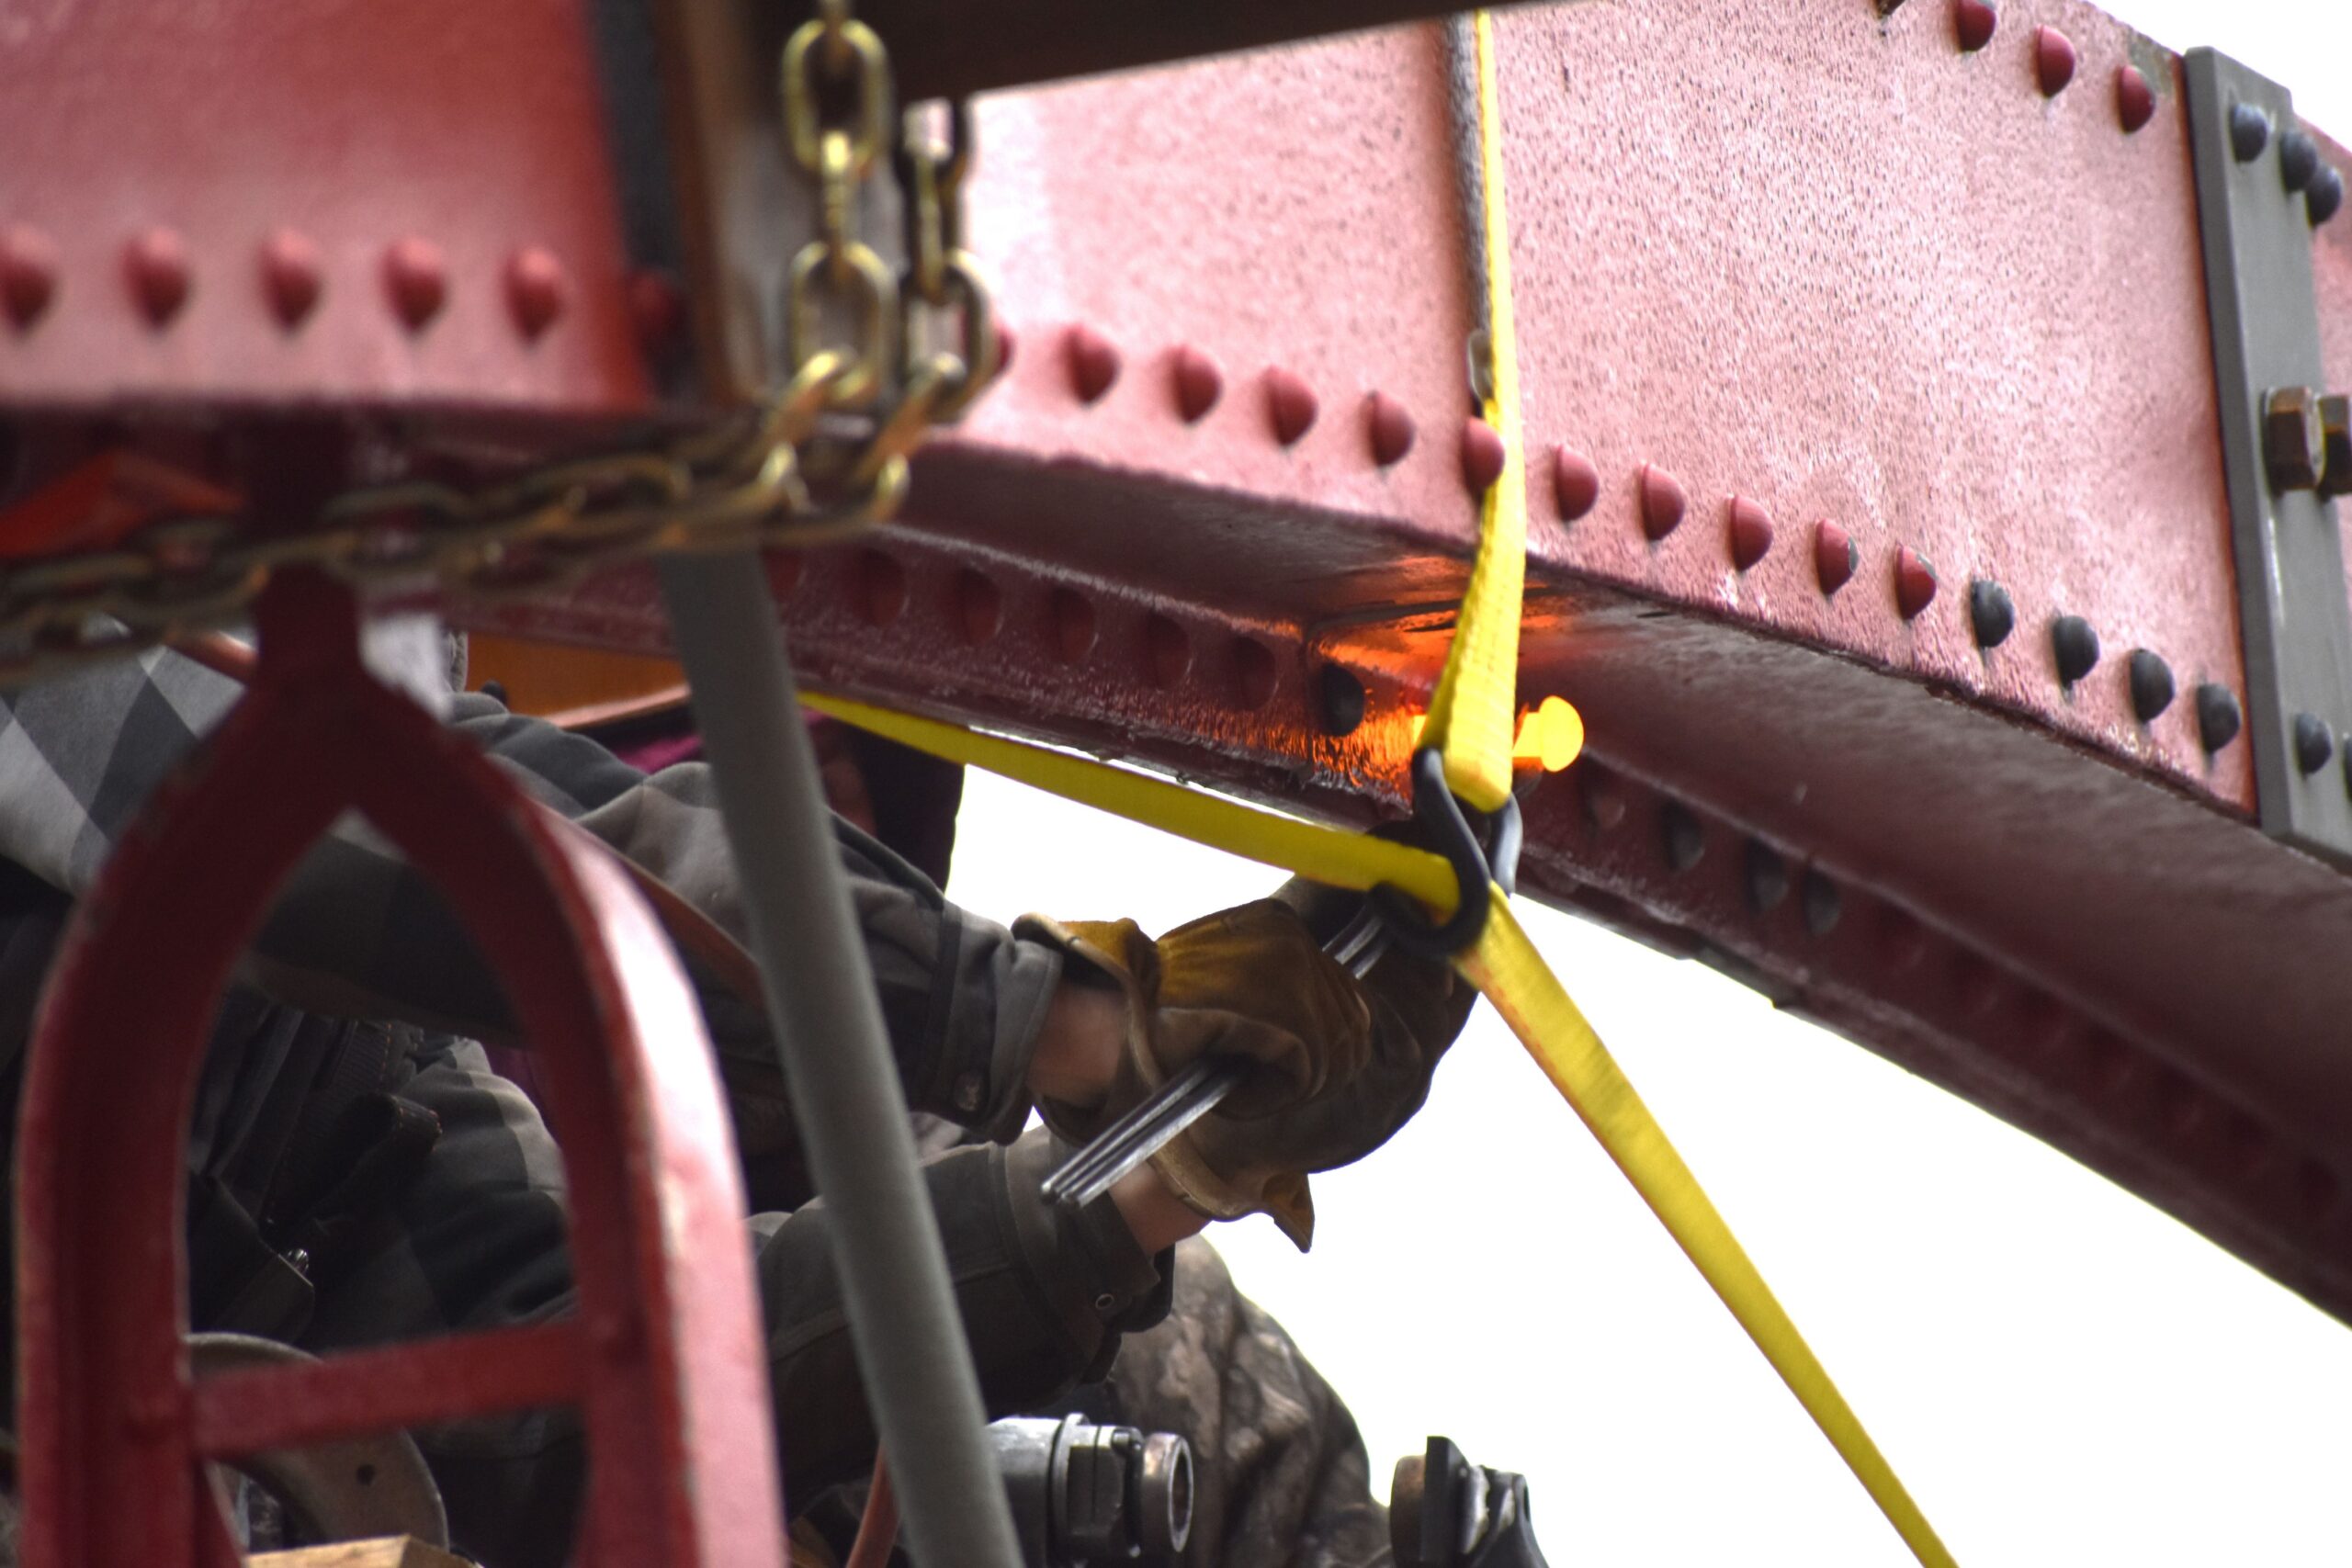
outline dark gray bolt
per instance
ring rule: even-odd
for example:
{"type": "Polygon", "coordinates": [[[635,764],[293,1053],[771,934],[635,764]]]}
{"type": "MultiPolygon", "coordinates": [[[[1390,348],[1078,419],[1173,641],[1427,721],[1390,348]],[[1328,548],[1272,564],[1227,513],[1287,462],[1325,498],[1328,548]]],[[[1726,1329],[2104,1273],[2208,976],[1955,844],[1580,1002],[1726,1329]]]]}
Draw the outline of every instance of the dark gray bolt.
{"type": "Polygon", "coordinates": [[[1328,736],[1343,737],[1352,734],[1362,725],[1366,716],[1367,697],[1363,683],[1352,671],[1336,663],[1326,663],[1320,672],[1317,684],[1319,721],[1328,736]]]}
{"type": "Polygon", "coordinates": [[[2070,686],[2079,681],[2096,666],[2101,657],[2096,630],[2081,616],[2062,615],[2053,618],[2051,624],[2051,633],[2057,671],[2063,683],[2070,686]]]}
{"type": "Polygon", "coordinates": [[[2171,705],[2176,694],[2174,678],[2165,660],[2146,649],[2136,649],[2128,657],[2128,673],[2131,699],[2134,714],[2143,724],[2151,723],[2171,705]]]}
{"type": "Polygon", "coordinates": [[[1988,580],[1977,580],[1971,582],[1969,592],[1969,614],[1974,640],[1981,649],[1989,649],[2000,645],[2010,635],[2015,624],[2014,604],[2007,591],[1997,582],[1988,580]]]}
{"type": "Polygon", "coordinates": [[[2335,393],[2320,399],[2320,412],[2323,434],[2323,468],[2318,490],[2321,495],[2330,499],[2352,492],[2352,397],[2335,393]]]}
{"type": "Polygon", "coordinates": [[[2232,105],[2229,117],[2229,133],[2234,156],[2240,163],[2248,163],[2260,156],[2268,143],[2271,124],[2267,114],[2256,106],[2241,102],[2232,105]]]}
{"type": "Polygon", "coordinates": [[[2292,722],[2292,738],[2297,766],[2304,775],[2317,774],[2332,760],[2335,749],[2334,739],[2326,724],[2313,714],[2297,713],[2292,722]]]}
{"type": "Polygon", "coordinates": [[[1758,914],[1767,913],[1782,902],[1790,893],[1791,876],[1786,859],[1759,840],[1749,840],[1746,852],[1746,887],[1750,905],[1758,914]]]}
{"type": "Polygon", "coordinates": [[[2280,175],[2285,187],[2291,192],[2304,190],[2313,176],[2319,164],[2319,154],[2316,142],[2300,128],[2290,128],[2280,134],[2278,148],[2280,175]]]}
{"type": "Polygon", "coordinates": [[[1669,866],[1676,871],[1686,871],[1696,865],[1703,855],[1705,847],[1702,829],[1694,815],[1680,804],[1668,801],[1662,807],[1660,818],[1664,850],[1669,866]]]}
{"type": "Polygon", "coordinates": [[[2196,690],[2195,701],[2200,742],[2207,753],[2216,753],[2234,740],[2241,729],[2240,709],[2233,694],[2224,686],[2209,682],[2200,684],[2196,690]]]}
{"type": "Polygon", "coordinates": [[[2314,227],[2324,224],[2331,219],[2340,208],[2344,197],[2344,183],[2341,175],[2332,166],[2323,166],[2314,175],[2305,192],[2305,200],[2308,220],[2314,227]]]}
{"type": "Polygon", "coordinates": [[[2281,493],[2316,489],[2324,461],[2324,436],[2319,397],[2308,387],[2289,387],[2272,390],[2265,400],[2263,434],[2266,467],[2273,491],[2281,493]]]}
{"type": "Polygon", "coordinates": [[[1809,931],[1815,937],[1826,936],[1835,927],[1840,918],[1842,900],[1837,885],[1818,871],[1810,868],[1804,873],[1801,886],[1801,900],[1804,921],[1809,931]]]}

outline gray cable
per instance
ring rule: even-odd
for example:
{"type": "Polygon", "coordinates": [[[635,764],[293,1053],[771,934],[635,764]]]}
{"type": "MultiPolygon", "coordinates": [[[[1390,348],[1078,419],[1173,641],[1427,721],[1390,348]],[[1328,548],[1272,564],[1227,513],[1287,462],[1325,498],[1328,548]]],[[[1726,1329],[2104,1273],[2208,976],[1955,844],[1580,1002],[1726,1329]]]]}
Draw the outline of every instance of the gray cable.
{"type": "Polygon", "coordinates": [[[905,1105],[845,881],[762,561],[750,555],[666,555],[658,561],[661,582],[730,844],[796,1121],[817,1187],[833,1217],[829,1233],[856,1351],[916,1561],[927,1567],[1021,1568],[1009,1504],[988,1444],[978,1382],[954,1303],[944,1249],[921,1175],[905,1105]]]}

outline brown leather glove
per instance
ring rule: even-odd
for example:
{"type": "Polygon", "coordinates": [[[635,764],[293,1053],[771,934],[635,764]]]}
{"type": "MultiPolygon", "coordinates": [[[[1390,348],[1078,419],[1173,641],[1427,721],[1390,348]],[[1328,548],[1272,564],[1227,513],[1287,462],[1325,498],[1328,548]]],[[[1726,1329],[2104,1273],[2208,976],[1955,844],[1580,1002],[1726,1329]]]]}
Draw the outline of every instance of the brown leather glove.
{"type": "Polygon", "coordinates": [[[1052,942],[1125,992],[1130,1023],[1121,1072],[1103,1101],[1089,1107],[1044,1104],[1046,1121],[1065,1139],[1081,1143],[1204,1053],[1249,1057],[1256,1066],[1232,1096],[1152,1156],[1160,1177],[1193,1210],[1216,1220],[1264,1212],[1305,1251],[1314,1226],[1306,1174],[1352,1163],[1384,1143],[1425,1100],[1430,1072],[1459,1030],[1476,994],[1442,966],[1390,954],[1361,983],[1326,954],[1295,902],[1313,902],[1294,885],[1280,897],[1244,905],[1179,928],[1153,942],[1131,921],[1060,923],[1032,916],[1016,924],[1016,932],[1052,942]]]}

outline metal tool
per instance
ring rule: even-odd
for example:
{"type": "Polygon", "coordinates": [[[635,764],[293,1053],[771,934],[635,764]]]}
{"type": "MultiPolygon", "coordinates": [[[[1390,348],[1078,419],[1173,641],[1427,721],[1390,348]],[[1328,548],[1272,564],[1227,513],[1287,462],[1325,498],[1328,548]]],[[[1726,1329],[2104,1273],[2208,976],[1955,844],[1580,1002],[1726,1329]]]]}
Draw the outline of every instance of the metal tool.
{"type": "MultiPolygon", "coordinates": [[[[1244,1058],[1211,1055],[1194,1059],[1046,1176],[1041,1189],[1047,1201],[1071,1208],[1084,1207],[1222,1101],[1247,1076],[1249,1064],[1244,1058]]],[[[1325,945],[1325,951],[1361,979],[1387,949],[1377,916],[1367,906],[1325,945]]]]}
{"type": "Polygon", "coordinates": [[[1122,1426],[1098,1426],[1074,1414],[1062,1420],[1019,1418],[997,1420],[988,1429],[1029,1568],[1076,1568],[1089,1563],[1174,1563],[1185,1551],[1193,1518],[1194,1492],[1192,1452],[1182,1436],[1122,1426]]]}
{"type": "MultiPolygon", "coordinates": [[[[1203,1056],[1183,1067],[1051,1172],[1040,1188],[1047,1201],[1069,1208],[1084,1207],[1221,1102],[1247,1077],[1248,1062],[1235,1057],[1203,1056]]],[[[1512,891],[1522,837],[1516,798],[1474,829],[1446,788],[1433,751],[1416,756],[1415,790],[1417,816],[1442,836],[1457,838],[1466,846],[1467,861],[1456,863],[1464,874],[1463,907],[1482,898],[1488,880],[1509,894],[1512,891]],[[1478,873],[1474,882],[1466,867],[1472,863],[1478,873]]],[[[1362,980],[1388,950],[1394,916],[1384,912],[1381,899],[1372,898],[1324,946],[1324,951],[1362,980]]]]}

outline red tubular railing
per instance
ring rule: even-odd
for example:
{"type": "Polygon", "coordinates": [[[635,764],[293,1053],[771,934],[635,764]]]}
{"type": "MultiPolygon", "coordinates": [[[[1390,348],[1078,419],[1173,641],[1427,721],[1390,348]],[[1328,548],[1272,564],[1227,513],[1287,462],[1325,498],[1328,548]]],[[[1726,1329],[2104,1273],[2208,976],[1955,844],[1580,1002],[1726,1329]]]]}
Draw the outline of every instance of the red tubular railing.
{"type": "Polygon", "coordinates": [[[17,1201],[23,1562],[30,1568],[213,1568],[236,1559],[200,1470],[208,1457],[570,1397],[582,1410],[593,1467],[580,1557],[588,1563],[781,1568],[783,1538],[769,1396],[732,1141],[694,998],[654,921],[608,857],[549,827],[491,761],[362,669],[353,600],[322,578],[286,576],[262,600],[257,680],[207,747],[164,785],[78,908],[54,971],[28,1066],[17,1201]],[[276,890],[307,848],[347,808],[361,811],[445,892],[502,978],[562,1136],[580,1312],[576,1327],[492,1333],[364,1353],[314,1368],[193,1384],[188,1369],[183,1201],[185,1147],[198,1072],[215,1004],[276,890]]]}

